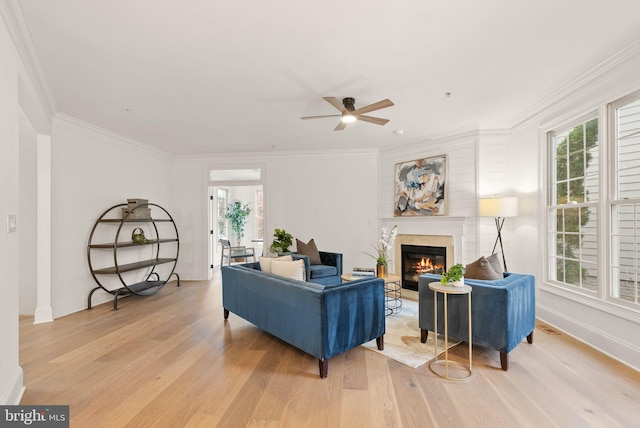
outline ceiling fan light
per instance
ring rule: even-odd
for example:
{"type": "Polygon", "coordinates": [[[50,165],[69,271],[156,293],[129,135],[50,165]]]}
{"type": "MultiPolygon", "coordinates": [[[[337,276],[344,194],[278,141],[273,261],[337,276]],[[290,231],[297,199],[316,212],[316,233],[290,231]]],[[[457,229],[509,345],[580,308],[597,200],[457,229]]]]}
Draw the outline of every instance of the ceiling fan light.
{"type": "Polygon", "coordinates": [[[341,121],[344,123],[352,123],[356,121],[356,117],[352,114],[348,113],[344,113],[342,116],[341,121]]]}

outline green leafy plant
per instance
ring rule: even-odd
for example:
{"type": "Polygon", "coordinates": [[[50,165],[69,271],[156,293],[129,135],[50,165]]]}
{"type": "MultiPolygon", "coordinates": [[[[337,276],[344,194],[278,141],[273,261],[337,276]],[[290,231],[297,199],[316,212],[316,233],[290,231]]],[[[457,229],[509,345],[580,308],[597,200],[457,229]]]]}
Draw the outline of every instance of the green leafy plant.
{"type": "Polygon", "coordinates": [[[273,235],[275,238],[270,246],[270,251],[274,253],[282,253],[287,252],[292,244],[293,236],[285,231],[284,229],[278,229],[276,228],[273,235]]]}
{"type": "Polygon", "coordinates": [[[448,283],[458,281],[462,279],[465,271],[465,267],[459,263],[450,267],[448,271],[442,274],[441,281],[442,285],[447,285],[448,283]]]}
{"type": "MultiPolygon", "coordinates": [[[[592,151],[598,146],[598,119],[593,119],[572,129],[556,148],[557,160],[556,164],[557,188],[557,205],[565,205],[575,203],[582,203],[590,201],[590,196],[584,185],[584,180],[567,180],[574,177],[585,176],[593,158],[592,151]]],[[[588,207],[578,207],[559,209],[556,221],[557,239],[557,254],[564,256],[558,259],[556,265],[556,278],[560,281],[568,284],[579,285],[583,283],[589,274],[588,270],[582,267],[576,256],[580,252],[583,235],[583,227],[589,222],[591,212],[588,207]]]]}
{"type": "Polygon", "coordinates": [[[225,217],[229,222],[233,233],[236,238],[238,247],[243,236],[246,224],[246,219],[252,211],[249,207],[249,203],[242,204],[240,200],[235,200],[227,205],[225,217]]]}
{"type": "Polygon", "coordinates": [[[397,235],[397,225],[394,225],[388,234],[386,228],[382,228],[381,235],[377,245],[373,247],[376,251],[376,254],[364,253],[376,259],[376,266],[387,266],[389,258],[387,254],[387,249],[391,248],[395,239],[397,235]]]}

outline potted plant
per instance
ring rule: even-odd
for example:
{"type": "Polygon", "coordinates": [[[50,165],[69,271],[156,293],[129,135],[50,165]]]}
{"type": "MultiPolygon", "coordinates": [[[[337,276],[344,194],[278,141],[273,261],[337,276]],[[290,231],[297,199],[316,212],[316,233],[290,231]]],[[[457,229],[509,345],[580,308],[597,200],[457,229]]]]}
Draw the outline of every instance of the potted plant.
{"type": "Polygon", "coordinates": [[[270,246],[270,251],[277,254],[284,253],[289,251],[289,247],[292,243],[293,236],[285,231],[284,229],[278,229],[276,228],[274,232],[274,239],[270,246]]]}
{"type": "Polygon", "coordinates": [[[252,211],[249,207],[249,203],[242,204],[240,200],[236,200],[226,206],[226,211],[225,218],[230,222],[231,230],[237,241],[237,246],[240,246],[241,240],[244,235],[244,232],[246,224],[246,219],[252,211]]]}
{"type": "Polygon", "coordinates": [[[450,267],[448,271],[442,275],[441,279],[441,283],[444,285],[451,283],[452,286],[456,286],[461,287],[464,283],[464,276],[465,268],[462,264],[458,263],[450,267]]]}
{"type": "Polygon", "coordinates": [[[384,278],[387,276],[388,261],[389,257],[387,254],[387,249],[392,247],[394,241],[397,235],[397,225],[394,225],[390,232],[388,234],[386,228],[382,228],[381,237],[377,246],[374,246],[377,254],[364,253],[376,259],[376,269],[377,277],[384,278]]]}

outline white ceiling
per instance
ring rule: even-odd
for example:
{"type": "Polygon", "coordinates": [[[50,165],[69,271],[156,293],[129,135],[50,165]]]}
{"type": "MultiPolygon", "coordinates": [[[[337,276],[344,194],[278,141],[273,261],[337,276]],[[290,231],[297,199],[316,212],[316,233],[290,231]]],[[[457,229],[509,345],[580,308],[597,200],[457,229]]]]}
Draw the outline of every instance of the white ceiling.
{"type": "Polygon", "coordinates": [[[283,150],[384,148],[425,140],[433,136],[472,126],[513,123],[514,118],[620,49],[640,38],[640,0],[394,0],[328,0],[313,3],[299,0],[248,1],[176,0],[21,0],[22,7],[54,112],[65,114],[179,156],[204,153],[283,150]],[[391,119],[384,127],[359,121],[343,131],[333,131],[337,118],[300,121],[300,116],[333,114],[338,112],[321,97],[355,97],[357,108],[389,97],[396,105],[369,115],[391,119]],[[406,132],[400,137],[391,132],[399,128],[406,132]]]}

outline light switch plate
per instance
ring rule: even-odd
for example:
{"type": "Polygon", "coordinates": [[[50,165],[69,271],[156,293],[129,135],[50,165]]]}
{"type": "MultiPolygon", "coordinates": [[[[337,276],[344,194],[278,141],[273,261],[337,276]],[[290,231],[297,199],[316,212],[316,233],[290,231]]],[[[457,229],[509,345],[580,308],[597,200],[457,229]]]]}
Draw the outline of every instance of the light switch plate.
{"type": "Polygon", "coordinates": [[[7,216],[7,233],[15,232],[17,229],[17,215],[13,213],[8,213],[7,216]]]}

